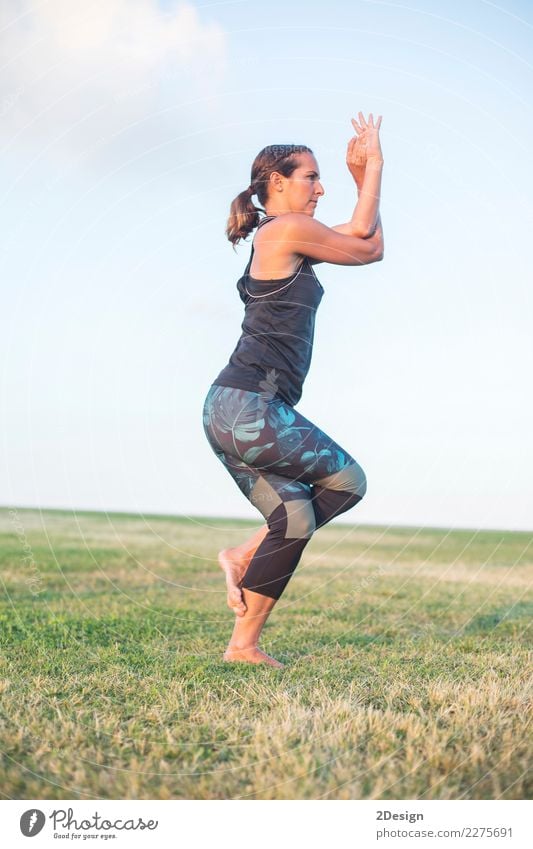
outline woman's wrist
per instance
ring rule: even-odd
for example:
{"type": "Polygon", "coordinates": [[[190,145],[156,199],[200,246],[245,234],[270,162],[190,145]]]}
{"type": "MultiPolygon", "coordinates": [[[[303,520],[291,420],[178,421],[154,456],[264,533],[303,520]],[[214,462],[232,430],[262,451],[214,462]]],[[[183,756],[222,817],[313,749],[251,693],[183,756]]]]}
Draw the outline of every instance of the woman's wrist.
{"type": "Polygon", "coordinates": [[[359,193],[362,189],[365,181],[365,176],[367,172],[374,172],[374,173],[382,171],[384,163],[384,159],[371,157],[367,160],[365,168],[363,172],[356,175],[352,174],[359,193]]]}
{"type": "Polygon", "coordinates": [[[355,171],[350,172],[358,190],[360,190],[363,184],[364,180],[365,171],[364,167],[355,171]]]}

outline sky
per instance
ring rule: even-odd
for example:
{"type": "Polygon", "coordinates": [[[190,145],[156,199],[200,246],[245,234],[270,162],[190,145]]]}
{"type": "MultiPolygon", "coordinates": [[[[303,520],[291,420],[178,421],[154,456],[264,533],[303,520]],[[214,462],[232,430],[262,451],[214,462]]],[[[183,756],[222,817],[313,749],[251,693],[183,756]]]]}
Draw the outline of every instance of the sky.
{"type": "Polygon", "coordinates": [[[249,257],[249,242],[233,251],[224,234],[231,199],[249,184],[251,163],[262,146],[278,143],[306,143],[316,154],[325,191],[314,217],[330,226],[349,221],[358,198],[344,159],[357,112],[382,114],[384,260],[368,267],[316,266],[325,293],[317,315],[312,364],[297,408],[347,450],[366,471],[369,492],[359,506],[334,522],[455,528],[533,530],[532,463],[532,317],[530,288],[533,6],[526,2],[408,0],[404,2],[174,2],[170,0],[3,0],[0,9],[0,283],[0,505],[213,517],[261,519],[212,452],[202,429],[202,405],[208,389],[236,346],[244,311],[235,286],[249,257]]]}

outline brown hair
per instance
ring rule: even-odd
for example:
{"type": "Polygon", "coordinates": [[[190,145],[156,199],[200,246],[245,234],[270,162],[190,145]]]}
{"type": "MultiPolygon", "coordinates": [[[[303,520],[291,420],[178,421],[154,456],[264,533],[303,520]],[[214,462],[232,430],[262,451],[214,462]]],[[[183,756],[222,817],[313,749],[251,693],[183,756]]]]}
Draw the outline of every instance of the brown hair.
{"type": "Polygon", "coordinates": [[[304,153],[314,153],[311,149],[304,145],[284,144],[286,145],[270,145],[262,149],[255,158],[252,165],[250,186],[239,194],[231,203],[230,214],[227,224],[226,233],[228,239],[234,247],[241,239],[245,239],[259,223],[260,219],[259,212],[266,212],[260,207],[256,207],[252,202],[251,197],[256,194],[260,204],[264,205],[268,197],[269,179],[272,172],[276,171],[288,178],[298,166],[297,154],[304,153]]]}

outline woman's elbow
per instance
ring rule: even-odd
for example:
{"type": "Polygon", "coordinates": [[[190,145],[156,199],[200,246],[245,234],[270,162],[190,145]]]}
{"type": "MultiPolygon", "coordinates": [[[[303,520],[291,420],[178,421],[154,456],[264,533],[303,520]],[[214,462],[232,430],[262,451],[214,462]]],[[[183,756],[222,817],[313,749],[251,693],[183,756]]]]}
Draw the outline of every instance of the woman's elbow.
{"type": "Polygon", "coordinates": [[[364,252],[358,252],[353,255],[353,260],[344,264],[365,265],[380,261],[383,259],[384,253],[383,243],[378,243],[371,246],[369,243],[364,252]]]}
{"type": "Polygon", "coordinates": [[[382,261],[384,257],[384,251],[383,246],[378,246],[367,259],[365,264],[370,264],[382,261]]]}
{"type": "Polygon", "coordinates": [[[365,239],[365,240],[369,238],[373,235],[373,231],[368,227],[359,226],[352,230],[350,235],[357,238],[361,239],[365,239]]]}
{"type": "Polygon", "coordinates": [[[384,256],[384,241],[381,233],[380,236],[375,247],[375,259],[374,261],[378,262],[383,260],[384,256]]]}

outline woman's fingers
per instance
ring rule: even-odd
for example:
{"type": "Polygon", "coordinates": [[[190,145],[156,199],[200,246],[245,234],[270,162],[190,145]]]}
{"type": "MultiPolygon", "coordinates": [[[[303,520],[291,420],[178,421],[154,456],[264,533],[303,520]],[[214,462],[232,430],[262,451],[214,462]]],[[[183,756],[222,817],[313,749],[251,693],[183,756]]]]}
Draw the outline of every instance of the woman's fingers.
{"type": "Polygon", "coordinates": [[[362,112],[358,112],[359,120],[359,125],[353,117],[351,120],[352,124],[357,133],[363,133],[366,129],[370,128],[379,129],[381,125],[382,117],[380,114],[375,125],[374,126],[374,122],[373,113],[369,113],[369,119],[367,123],[362,112]]]}
{"type": "Polygon", "coordinates": [[[376,135],[376,139],[382,122],[382,115],[378,116],[374,126],[374,120],[373,113],[369,113],[368,124],[366,121],[362,112],[358,112],[359,124],[353,117],[351,120],[356,135],[349,140],[347,148],[347,159],[356,162],[362,161],[366,156],[366,147],[370,139],[374,139],[374,132],[376,135]]]}

